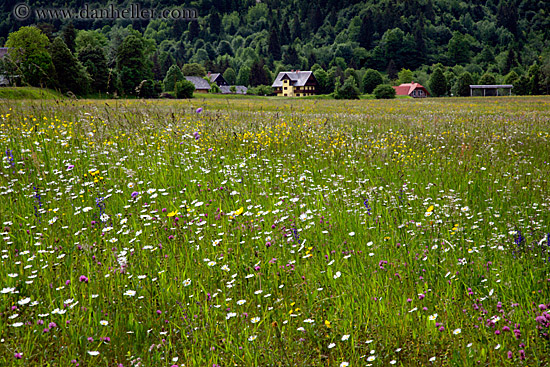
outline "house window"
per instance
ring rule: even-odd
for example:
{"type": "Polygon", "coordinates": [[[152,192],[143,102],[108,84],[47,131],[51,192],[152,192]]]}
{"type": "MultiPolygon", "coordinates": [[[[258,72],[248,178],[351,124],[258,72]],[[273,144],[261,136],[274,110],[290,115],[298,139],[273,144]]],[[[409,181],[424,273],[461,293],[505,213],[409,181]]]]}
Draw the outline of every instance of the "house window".
{"type": "Polygon", "coordinates": [[[287,96],[286,92],[285,94],[284,92],[284,96],[287,96]]]}
{"type": "Polygon", "coordinates": [[[300,96],[299,92],[296,96],[300,97],[298,96],[300,96]]]}
{"type": "Polygon", "coordinates": [[[287,90],[287,87],[285,85],[284,90],[287,90]]]}

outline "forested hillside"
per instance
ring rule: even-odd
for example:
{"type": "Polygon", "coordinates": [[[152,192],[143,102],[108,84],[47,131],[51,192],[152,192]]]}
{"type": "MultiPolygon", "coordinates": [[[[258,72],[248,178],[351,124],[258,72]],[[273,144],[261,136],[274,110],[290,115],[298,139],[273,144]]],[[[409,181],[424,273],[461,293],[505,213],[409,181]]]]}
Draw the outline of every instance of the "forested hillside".
{"type": "MultiPolygon", "coordinates": [[[[351,76],[362,91],[370,92],[366,86],[367,68],[379,71],[387,83],[414,80],[425,84],[431,91],[431,80],[436,68],[443,72],[445,85],[436,95],[460,94],[460,77],[466,78],[462,82],[515,82],[517,94],[548,94],[550,80],[550,2],[529,0],[496,1],[422,0],[384,0],[380,1],[330,0],[254,1],[248,0],[194,1],[183,4],[173,0],[139,2],[143,8],[193,7],[198,11],[199,21],[171,20],[110,20],[80,21],[58,20],[36,24],[48,37],[47,51],[55,47],[55,37],[60,36],[70,52],[81,63],[74,68],[86,73],[90,92],[113,88],[132,95],[138,83],[145,79],[162,81],[172,65],[201,64],[208,71],[224,73],[230,84],[255,85],[270,84],[278,71],[295,69],[316,71],[323,92],[328,93],[351,76]],[[139,74],[128,78],[137,63],[139,74]],[[407,68],[411,73],[397,74],[407,68]]],[[[0,5],[0,43],[5,44],[10,34],[21,27],[35,24],[33,17],[24,22],[16,21],[11,13],[13,7],[20,0],[9,0],[0,5]]],[[[63,1],[28,1],[31,7],[66,7],[78,9],[84,5],[84,0],[63,1]]],[[[122,9],[135,1],[120,1],[116,6],[122,9]]],[[[47,82],[61,86],[60,80],[47,82]]]]}

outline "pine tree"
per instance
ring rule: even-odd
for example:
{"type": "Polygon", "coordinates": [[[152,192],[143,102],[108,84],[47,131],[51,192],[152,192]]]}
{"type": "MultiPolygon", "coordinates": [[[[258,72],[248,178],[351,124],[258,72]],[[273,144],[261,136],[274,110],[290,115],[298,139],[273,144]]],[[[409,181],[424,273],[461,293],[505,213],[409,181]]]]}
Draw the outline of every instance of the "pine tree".
{"type": "Polygon", "coordinates": [[[285,18],[281,26],[279,41],[280,41],[280,45],[285,45],[289,43],[290,39],[290,30],[287,22],[285,18]]]}
{"type": "Polygon", "coordinates": [[[457,95],[462,96],[469,96],[470,94],[470,85],[474,84],[471,74],[468,72],[463,72],[458,78],[456,86],[456,91],[457,95]]]}
{"type": "Polygon", "coordinates": [[[237,76],[234,69],[230,67],[228,67],[223,74],[224,79],[226,80],[229,85],[234,85],[236,82],[237,76]]]}
{"type": "Polygon", "coordinates": [[[52,44],[51,49],[52,61],[56,70],[58,85],[63,92],[69,91],[78,95],[88,92],[90,77],[87,71],[83,66],[71,52],[61,37],[57,37],[52,44]]]}
{"type": "Polygon", "coordinates": [[[98,46],[87,45],[87,46],[80,50],[78,54],[78,58],[89,74],[91,78],[90,89],[94,92],[107,92],[108,76],[109,72],[107,62],[106,54],[102,47],[98,46]]]}
{"type": "Polygon", "coordinates": [[[294,18],[291,27],[291,38],[294,40],[302,37],[301,28],[301,22],[299,18],[297,12],[294,16],[294,18]]]}
{"type": "Polygon", "coordinates": [[[280,60],[281,58],[281,48],[278,35],[275,27],[274,26],[271,30],[268,41],[268,53],[272,56],[274,60],[280,60]]]}
{"type": "Polygon", "coordinates": [[[76,32],[74,26],[72,22],[69,22],[64,28],[62,34],[64,42],[70,51],[73,53],[75,52],[75,48],[76,44],[75,42],[76,38],[76,32]]]}
{"type": "Polygon", "coordinates": [[[373,37],[373,27],[372,20],[369,13],[362,18],[358,42],[360,46],[366,49],[370,49],[372,43],[373,37]]]}
{"type": "Polygon", "coordinates": [[[188,31],[189,29],[188,37],[188,41],[193,42],[198,38],[200,32],[200,28],[198,22],[199,21],[193,20],[189,22],[189,24],[188,31]]]}
{"type": "Polygon", "coordinates": [[[507,28],[515,37],[518,33],[518,10],[516,5],[513,1],[505,0],[507,1],[501,0],[498,6],[497,13],[497,26],[501,26],[507,28]]]}
{"type": "Polygon", "coordinates": [[[116,64],[123,91],[125,94],[132,95],[136,95],[136,88],[143,80],[152,78],[152,75],[148,61],[145,54],[145,44],[141,35],[136,35],[132,34],[126,37],[118,49],[116,57],[116,64]]]}
{"type": "Polygon", "coordinates": [[[297,53],[295,49],[292,45],[289,45],[287,51],[285,52],[283,56],[283,60],[284,64],[289,65],[294,68],[299,62],[298,54],[297,53]]]}
{"type": "Polygon", "coordinates": [[[176,65],[172,65],[168,71],[163,81],[163,88],[165,92],[174,91],[175,91],[175,87],[176,83],[185,79],[183,74],[180,68],[176,65]]]}
{"type": "Polygon", "coordinates": [[[447,91],[447,82],[441,67],[436,67],[434,71],[430,77],[428,84],[430,89],[433,96],[438,97],[445,95],[447,91]]]}
{"type": "Polygon", "coordinates": [[[215,35],[219,35],[221,31],[221,23],[220,18],[217,12],[214,12],[210,17],[210,24],[209,22],[210,28],[210,33],[215,35]]]}
{"type": "Polygon", "coordinates": [[[502,71],[503,74],[508,74],[511,70],[513,67],[517,66],[517,62],[516,53],[515,53],[513,48],[510,48],[508,52],[506,60],[505,65],[502,71]]]}
{"type": "Polygon", "coordinates": [[[453,35],[448,44],[448,56],[451,62],[457,64],[464,64],[469,62],[470,58],[470,45],[464,36],[464,35],[457,31],[454,31],[453,35]]]}
{"type": "Polygon", "coordinates": [[[250,68],[246,66],[241,66],[238,73],[237,79],[237,83],[238,85],[249,86],[250,76],[250,68]]]}
{"type": "Polygon", "coordinates": [[[387,73],[390,80],[395,80],[397,77],[398,72],[397,68],[393,59],[391,59],[387,67],[387,73]]]}
{"type": "Polygon", "coordinates": [[[250,70],[249,85],[253,86],[264,85],[271,85],[270,79],[266,72],[264,66],[265,64],[263,58],[255,61],[252,65],[250,70]]]}

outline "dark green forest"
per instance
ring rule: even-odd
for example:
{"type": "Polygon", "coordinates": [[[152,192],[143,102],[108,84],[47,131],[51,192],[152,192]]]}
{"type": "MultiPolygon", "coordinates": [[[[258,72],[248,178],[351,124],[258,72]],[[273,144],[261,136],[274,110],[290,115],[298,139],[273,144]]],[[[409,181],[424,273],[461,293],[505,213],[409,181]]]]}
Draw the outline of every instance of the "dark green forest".
{"type": "MultiPolygon", "coordinates": [[[[463,1],[459,0],[300,0],[282,1],[248,0],[194,1],[182,3],[173,0],[147,1],[119,1],[115,7],[122,9],[136,3],[145,8],[195,8],[199,16],[197,21],[175,20],[55,20],[37,23],[33,17],[23,22],[17,21],[11,12],[19,0],[6,0],[0,6],[0,43],[7,46],[16,45],[14,33],[24,26],[36,26],[46,36],[41,40],[44,53],[31,61],[43,65],[42,72],[26,75],[21,65],[29,61],[19,57],[11,66],[4,62],[3,69],[15,68],[26,84],[47,86],[80,94],[110,92],[122,95],[153,95],[165,88],[166,82],[174,88],[187,68],[194,75],[204,75],[204,71],[221,72],[230,84],[254,86],[270,85],[280,70],[313,70],[319,82],[321,93],[330,93],[347,83],[347,88],[356,88],[363,93],[371,93],[376,85],[415,81],[422,83],[434,95],[466,95],[465,83],[513,83],[515,94],[548,94],[550,87],[550,1],[522,0],[463,1]]],[[[86,3],[82,0],[61,1],[28,1],[31,7],[64,7],[78,9],[86,3]]]]}

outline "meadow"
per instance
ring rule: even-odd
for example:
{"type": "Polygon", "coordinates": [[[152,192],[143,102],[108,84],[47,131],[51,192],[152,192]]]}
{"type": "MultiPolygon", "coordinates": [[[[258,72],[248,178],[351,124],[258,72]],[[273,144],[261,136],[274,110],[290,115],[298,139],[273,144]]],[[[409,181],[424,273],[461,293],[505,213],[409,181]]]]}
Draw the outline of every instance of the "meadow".
{"type": "Polygon", "coordinates": [[[172,101],[115,100],[0,101],[0,225],[1,242],[0,299],[0,366],[376,366],[550,366],[550,97],[504,97],[377,101],[300,100],[269,98],[241,99],[200,99],[172,101]]]}

